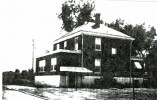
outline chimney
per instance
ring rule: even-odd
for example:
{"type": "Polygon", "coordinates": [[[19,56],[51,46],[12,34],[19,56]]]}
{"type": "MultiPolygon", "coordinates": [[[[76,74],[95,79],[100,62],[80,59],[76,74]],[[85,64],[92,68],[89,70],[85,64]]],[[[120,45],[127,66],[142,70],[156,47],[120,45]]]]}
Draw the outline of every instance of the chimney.
{"type": "Polygon", "coordinates": [[[94,29],[101,27],[100,26],[101,21],[100,20],[100,13],[96,13],[94,16],[95,18],[95,22],[94,20],[95,24],[91,27],[94,29]]]}

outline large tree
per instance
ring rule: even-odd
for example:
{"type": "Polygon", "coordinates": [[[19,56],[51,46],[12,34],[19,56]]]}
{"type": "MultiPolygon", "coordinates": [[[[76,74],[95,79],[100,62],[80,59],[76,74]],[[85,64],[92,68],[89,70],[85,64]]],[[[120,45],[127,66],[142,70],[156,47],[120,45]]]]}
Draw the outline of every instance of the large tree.
{"type": "Polygon", "coordinates": [[[154,40],[150,49],[150,51],[145,60],[148,70],[155,71],[157,71],[157,40],[154,40]]]}
{"type": "Polygon", "coordinates": [[[86,22],[94,21],[93,20],[91,16],[92,11],[93,11],[95,6],[93,0],[92,2],[88,1],[87,2],[81,1],[78,3],[77,4],[75,0],[70,0],[65,2],[62,5],[62,10],[58,17],[59,17],[63,22],[62,28],[68,32],[72,31],[75,28],[82,25],[86,22]]]}
{"type": "Polygon", "coordinates": [[[157,87],[157,40],[155,40],[152,44],[152,45],[150,49],[150,51],[145,60],[146,64],[146,67],[148,74],[150,80],[149,80],[151,88],[153,85],[153,87],[157,87]]]}

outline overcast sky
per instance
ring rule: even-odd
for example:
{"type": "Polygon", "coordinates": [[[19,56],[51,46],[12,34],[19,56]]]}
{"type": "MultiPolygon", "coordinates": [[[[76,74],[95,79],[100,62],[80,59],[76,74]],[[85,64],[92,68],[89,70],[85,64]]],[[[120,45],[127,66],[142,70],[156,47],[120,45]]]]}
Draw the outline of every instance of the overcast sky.
{"type": "MultiPolygon", "coordinates": [[[[57,18],[57,14],[59,14],[61,9],[61,6],[63,2],[63,0],[1,0],[0,2],[1,16],[0,14],[1,19],[0,26],[0,44],[1,48],[0,53],[0,66],[3,72],[4,71],[11,71],[9,70],[15,71],[15,69],[26,70],[26,69],[30,69],[32,66],[32,39],[35,39],[35,57],[38,56],[45,54],[45,50],[49,50],[52,51],[53,45],[53,40],[60,36],[62,21],[57,18]]],[[[157,29],[157,12],[156,14],[157,6],[157,1],[155,0],[109,0],[95,0],[95,5],[96,7],[94,12],[98,12],[101,13],[101,19],[104,21],[109,23],[116,20],[118,18],[124,19],[126,23],[135,24],[140,24],[145,23],[147,27],[149,25],[153,26],[157,29]]]]}

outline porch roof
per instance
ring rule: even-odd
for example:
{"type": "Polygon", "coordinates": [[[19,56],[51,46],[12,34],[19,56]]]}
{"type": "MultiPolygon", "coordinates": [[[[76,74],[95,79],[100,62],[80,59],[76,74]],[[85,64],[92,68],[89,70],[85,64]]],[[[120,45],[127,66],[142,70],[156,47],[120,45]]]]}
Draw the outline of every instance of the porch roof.
{"type": "Polygon", "coordinates": [[[60,66],[60,71],[74,72],[87,73],[92,73],[92,71],[84,67],[78,67],[64,66],[60,66]]]}
{"type": "Polygon", "coordinates": [[[54,53],[52,54],[61,52],[70,53],[74,53],[81,54],[81,50],[71,50],[59,49],[60,50],[56,50],[51,53],[54,53]]]}

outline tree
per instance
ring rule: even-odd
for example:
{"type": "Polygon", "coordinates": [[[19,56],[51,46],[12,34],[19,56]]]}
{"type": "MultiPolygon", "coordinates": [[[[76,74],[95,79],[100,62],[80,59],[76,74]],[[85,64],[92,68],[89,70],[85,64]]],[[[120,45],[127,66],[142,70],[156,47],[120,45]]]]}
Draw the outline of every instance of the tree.
{"type": "Polygon", "coordinates": [[[86,4],[84,3],[82,7],[79,5],[78,4],[79,12],[80,12],[77,18],[76,28],[77,27],[83,25],[86,21],[89,22],[93,21],[92,17],[91,16],[91,12],[92,12],[94,8],[93,5],[88,2],[86,4]]]}
{"type": "Polygon", "coordinates": [[[148,68],[148,70],[155,71],[157,71],[157,41],[156,39],[153,43],[151,49],[150,47],[150,52],[146,58],[145,60],[146,64],[146,65],[148,68]]]}
{"type": "Polygon", "coordinates": [[[20,72],[18,68],[17,70],[16,68],[15,73],[18,73],[19,75],[20,72]]]}
{"type": "Polygon", "coordinates": [[[68,32],[72,31],[75,28],[84,24],[84,22],[88,22],[93,21],[92,16],[91,18],[91,13],[94,9],[94,2],[91,2],[91,4],[88,0],[87,2],[88,3],[86,3],[82,1],[78,2],[80,3],[78,4],[77,5],[75,0],[69,0],[62,4],[62,10],[58,17],[63,21],[63,25],[62,28],[68,32]],[[83,3],[82,5],[80,4],[83,3]]]}
{"type": "Polygon", "coordinates": [[[145,60],[146,64],[146,68],[149,76],[150,77],[149,80],[150,84],[151,82],[150,86],[157,87],[157,40],[155,40],[152,44],[151,49],[150,47],[150,51],[145,60]]]}
{"type": "Polygon", "coordinates": [[[116,21],[106,25],[109,25],[107,26],[121,32],[124,32],[123,26],[124,24],[124,20],[118,19],[116,19],[116,21]]]}
{"type": "Polygon", "coordinates": [[[16,69],[14,73],[13,84],[19,84],[20,82],[21,77],[19,69],[16,69]]]}
{"type": "MultiPolygon", "coordinates": [[[[143,47],[145,39],[144,34],[145,36],[146,31],[143,25],[142,24],[140,25],[133,26],[132,31],[131,29],[130,32],[124,31],[126,32],[124,33],[126,34],[133,37],[134,39],[135,37],[135,39],[132,44],[132,55],[136,56],[137,55],[141,57],[145,57],[144,56],[142,52],[144,50],[143,47]],[[131,31],[133,32],[131,33],[130,34],[131,31]]],[[[126,26],[124,29],[125,30],[126,26]]]]}
{"type": "Polygon", "coordinates": [[[28,74],[27,79],[31,81],[32,82],[34,82],[34,76],[33,69],[28,69],[28,74]]]}
{"type": "Polygon", "coordinates": [[[6,72],[3,72],[3,85],[13,85],[14,84],[13,79],[14,81],[14,72],[10,71],[6,72]]]}
{"type": "MultiPolygon", "coordinates": [[[[145,35],[145,39],[144,46],[143,45],[145,52],[146,53],[150,52],[151,48],[154,38],[156,35],[156,29],[153,27],[151,27],[149,31],[147,31],[145,35]]],[[[154,41],[154,43],[155,43],[155,42],[154,41]]]]}
{"type": "Polygon", "coordinates": [[[21,78],[23,79],[27,79],[28,74],[27,70],[23,70],[21,74],[21,78]]]}

